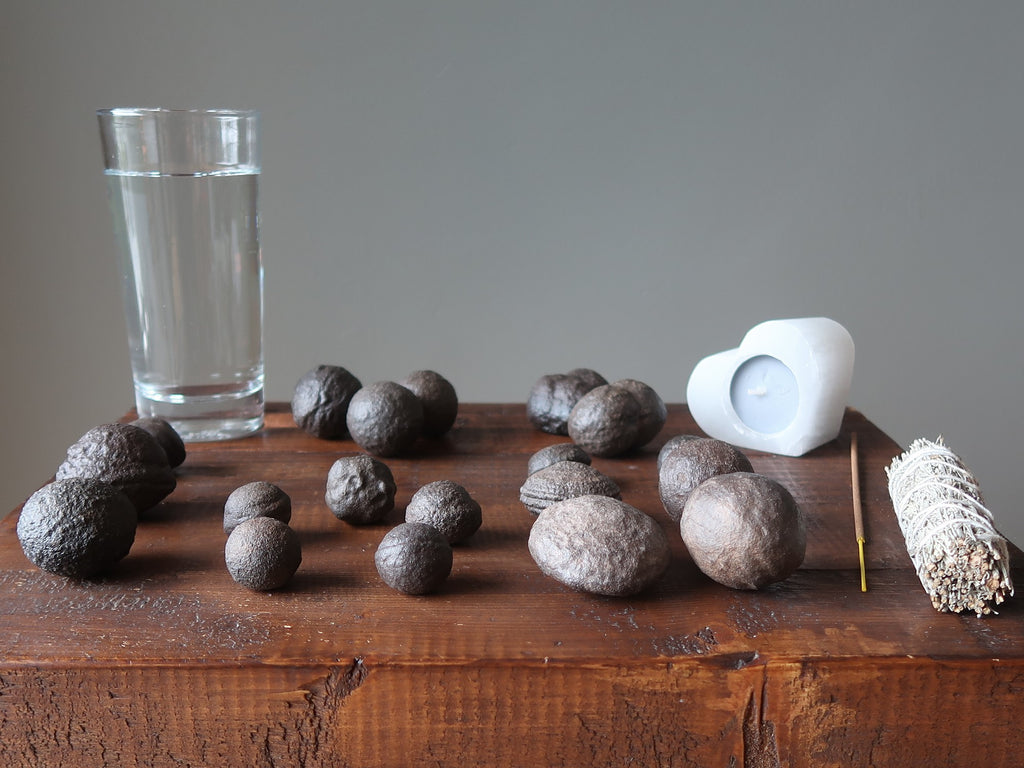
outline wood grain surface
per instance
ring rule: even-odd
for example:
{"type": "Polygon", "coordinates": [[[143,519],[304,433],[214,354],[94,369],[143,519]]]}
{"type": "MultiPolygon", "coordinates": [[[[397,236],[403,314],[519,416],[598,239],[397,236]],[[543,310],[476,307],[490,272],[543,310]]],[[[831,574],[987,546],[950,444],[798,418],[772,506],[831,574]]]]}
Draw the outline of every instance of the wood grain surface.
{"type": "Polygon", "coordinates": [[[839,438],[799,459],[748,452],[754,468],[789,487],[810,521],[805,565],[788,580],[755,593],[717,586],[696,569],[657,496],[656,454],[672,434],[699,433],[684,406],[670,406],[669,423],[649,446],[630,456],[593,462],[620,485],[624,500],[653,516],[670,536],[673,564],[653,589],[633,598],[605,598],[572,591],[539,573],[525,545],[533,519],[517,498],[530,453],[563,439],[531,429],[523,405],[462,405],[454,430],[437,441],[422,440],[410,456],[386,460],[398,484],[397,508],[385,526],[354,527],[334,519],[323,500],[327,473],[336,458],[360,451],[353,442],[316,440],[295,428],[286,405],[271,405],[264,431],[241,441],[191,445],[173,494],[143,518],[131,554],[103,578],[82,583],[42,572],[26,561],[16,538],[17,509],[0,522],[0,765],[9,766],[467,766],[685,766],[1012,765],[1024,742],[1016,724],[1024,712],[1024,609],[1013,598],[992,618],[936,613],[912,570],[887,492],[884,468],[901,449],[860,413],[849,410],[839,438]],[[414,598],[390,590],[378,577],[372,560],[376,547],[420,485],[442,478],[460,482],[483,506],[483,527],[455,551],[452,575],[439,593],[414,598]],[[304,561],[289,587],[270,593],[250,592],[231,581],[223,562],[222,504],[233,489],[255,479],[276,483],[291,496],[304,561]],[[858,433],[869,590],[861,593],[852,505],[849,447],[850,431],[858,433]]]}

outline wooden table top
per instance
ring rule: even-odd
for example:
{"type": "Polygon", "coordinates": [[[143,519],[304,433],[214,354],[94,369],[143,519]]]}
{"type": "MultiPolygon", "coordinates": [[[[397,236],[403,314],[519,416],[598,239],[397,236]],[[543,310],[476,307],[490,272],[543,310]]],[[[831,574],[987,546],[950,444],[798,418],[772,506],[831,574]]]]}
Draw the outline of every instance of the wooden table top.
{"type": "MultiPolygon", "coordinates": [[[[808,516],[808,544],[805,564],[790,579],[758,592],[734,591],[711,581],[696,569],[658,498],[656,460],[659,447],[674,434],[699,433],[685,406],[669,406],[669,421],[655,441],[636,454],[593,462],[619,484],[624,500],[653,516],[668,532],[674,558],[666,574],[647,592],[625,599],[577,593],[542,575],[526,549],[532,519],[517,497],[531,453],[564,439],[531,429],[522,404],[463,404],[453,431],[438,441],[421,440],[411,456],[385,459],[397,481],[396,509],[385,526],[355,527],[335,519],[323,501],[327,473],[336,458],[360,451],[354,442],[317,440],[296,428],[286,405],[270,405],[264,431],[233,442],[191,445],[174,493],[144,517],[130,555],[102,579],[80,582],[42,572],[25,560],[16,536],[17,511],[0,521],[0,740],[18,737],[13,719],[4,720],[3,676],[21,670],[67,672],[130,667],[155,670],[212,670],[345,668],[362,676],[389,669],[669,669],[696,662],[702,670],[855,662],[879,667],[921,658],[965,665],[1004,663],[1024,657],[1024,607],[1013,597],[992,617],[936,613],[912,569],[889,499],[884,468],[902,449],[857,411],[848,409],[839,438],[801,458],[746,452],[756,470],[786,485],[808,516]],[[389,589],[376,574],[373,555],[384,533],[403,518],[404,507],[420,485],[442,478],[459,482],[482,504],[484,524],[471,540],[455,548],[452,575],[438,593],[414,598],[389,589]],[[252,480],[273,481],[292,497],[292,524],[303,544],[303,563],[288,587],[271,593],[253,593],[232,582],[223,562],[222,504],[232,489],[252,480]],[[858,433],[869,589],[861,593],[852,508],[848,437],[858,433]]],[[[1023,584],[1017,559],[1013,579],[1023,584]]]]}

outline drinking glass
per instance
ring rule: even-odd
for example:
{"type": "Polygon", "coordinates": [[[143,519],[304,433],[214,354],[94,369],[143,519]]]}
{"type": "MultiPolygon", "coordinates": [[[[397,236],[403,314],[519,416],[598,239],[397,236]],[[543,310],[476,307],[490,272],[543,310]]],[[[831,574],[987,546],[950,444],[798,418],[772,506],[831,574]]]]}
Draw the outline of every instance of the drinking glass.
{"type": "Polygon", "coordinates": [[[262,347],[263,281],[259,227],[260,127],[258,112],[233,110],[184,110],[153,108],[117,108],[98,111],[108,196],[119,254],[137,411],[141,416],[166,418],[187,442],[239,437],[262,428],[264,413],[264,368],[262,347]]]}

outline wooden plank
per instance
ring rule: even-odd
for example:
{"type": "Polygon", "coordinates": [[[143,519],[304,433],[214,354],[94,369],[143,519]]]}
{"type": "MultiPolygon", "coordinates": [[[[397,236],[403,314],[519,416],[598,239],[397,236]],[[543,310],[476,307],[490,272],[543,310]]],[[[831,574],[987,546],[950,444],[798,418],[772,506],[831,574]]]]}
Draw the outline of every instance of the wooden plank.
{"type": "Polygon", "coordinates": [[[540,574],[525,548],[532,517],[517,500],[529,454],[561,439],[530,429],[522,405],[462,405],[455,429],[441,441],[422,441],[412,456],[387,460],[399,485],[397,508],[386,525],[357,528],[335,520],[322,500],[327,472],[336,458],[360,450],[352,441],[320,441],[295,429],[285,405],[270,408],[267,430],[246,440],[191,446],[175,492],[143,520],[132,553],[108,576],[84,583],[40,572],[23,557],[15,535],[16,512],[0,522],[0,753],[3,765],[456,765],[617,765],[807,765],[914,764],[908,756],[985,756],[1007,740],[1024,747],[1012,721],[1021,715],[1019,680],[1024,678],[1024,612],[1013,599],[995,617],[980,618],[935,613],[910,566],[886,490],[884,467],[901,449],[859,413],[848,410],[840,437],[801,459],[750,452],[753,467],[788,486],[811,522],[807,561],[791,579],[759,592],[737,592],[711,582],[695,568],[658,498],[655,463],[658,448],[673,434],[698,432],[684,406],[671,406],[669,423],[652,445],[631,456],[594,462],[619,483],[625,500],[652,515],[670,534],[674,563],[652,590],[635,598],[610,599],[573,592],[540,574]],[[438,594],[421,597],[404,596],[382,585],[373,566],[373,550],[420,485],[438,478],[460,481],[484,507],[484,525],[469,542],[456,548],[453,575],[438,594]],[[303,564],[290,586],[275,593],[251,593],[232,582],[223,564],[222,504],[232,489],[255,478],[277,483],[293,497],[293,524],[303,543],[303,564]],[[870,591],[861,593],[848,469],[850,430],[859,435],[870,591]],[[916,707],[892,706],[894,691],[919,691],[916,707]]]}

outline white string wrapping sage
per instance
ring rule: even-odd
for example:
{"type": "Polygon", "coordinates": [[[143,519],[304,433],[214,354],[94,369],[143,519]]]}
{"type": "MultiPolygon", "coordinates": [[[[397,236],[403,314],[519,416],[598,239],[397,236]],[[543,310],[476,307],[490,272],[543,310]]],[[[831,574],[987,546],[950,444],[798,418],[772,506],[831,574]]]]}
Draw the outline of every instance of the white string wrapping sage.
{"type": "Polygon", "coordinates": [[[991,513],[984,505],[978,481],[957,456],[946,446],[941,436],[934,442],[923,439],[916,440],[906,452],[895,458],[886,470],[889,481],[889,490],[908,551],[923,586],[936,610],[957,613],[970,610],[979,615],[994,613],[993,606],[1002,603],[1013,591],[1006,540],[995,530],[991,513]]]}

